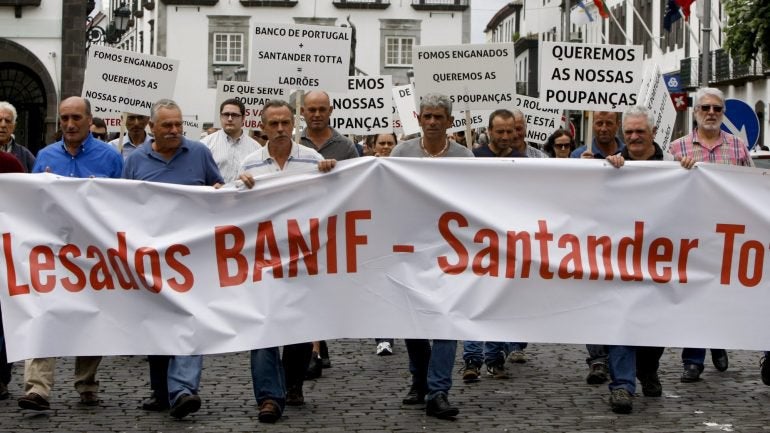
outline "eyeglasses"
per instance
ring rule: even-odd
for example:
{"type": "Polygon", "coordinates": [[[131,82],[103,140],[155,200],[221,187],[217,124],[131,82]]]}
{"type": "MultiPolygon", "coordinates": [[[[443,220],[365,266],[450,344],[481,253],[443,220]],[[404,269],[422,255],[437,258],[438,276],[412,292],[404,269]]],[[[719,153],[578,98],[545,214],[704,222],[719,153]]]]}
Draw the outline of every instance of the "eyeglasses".
{"type": "Polygon", "coordinates": [[[242,115],[238,113],[230,113],[224,112],[219,115],[223,118],[230,118],[237,119],[241,117],[242,117],[242,115]]]}
{"type": "Polygon", "coordinates": [[[704,104],[706,105],[701,105],[700,104],[699,109],[704,112],[708,112],[713,110],[713,112],[718,113],[722,112],[723,108],[723,106],[719,105],[712,105],[704,104]]]}
{"type": "Polygon", "coordinates": [[[565,143],[567,144],[555,144],[553,145],[554,149],[557,149],[566,150],[571,148],[571,144],[569,143],[565,143]]]}
{"type": "Polygon", "coordinates": [[[106,133],[92,133],[93,136],[98,139],[102,140],[106,139],[107,135],[106,133]]]}

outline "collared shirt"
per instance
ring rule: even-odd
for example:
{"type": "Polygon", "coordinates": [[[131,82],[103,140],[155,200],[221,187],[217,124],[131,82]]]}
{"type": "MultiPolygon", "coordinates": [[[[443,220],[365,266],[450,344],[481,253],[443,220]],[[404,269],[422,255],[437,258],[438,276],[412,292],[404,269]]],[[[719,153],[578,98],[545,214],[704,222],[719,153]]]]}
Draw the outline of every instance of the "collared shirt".
{"type": "Polygon", "coordinates": [[[320,147],[316,147],[314,143],[307,136],[307,129],[303,130],[300,140],[301,144],[317,151],[326,159],[334,159],[338,161],[358,157],[359,155],[353,142],[346,137],[340,134],[335,129],[331,128],[332,136],[324,143],[320,147]]]}
{"type": "Polygon", "coordinates": [[[63,140],[49,145],[39,151],[32,173],[49,172],[63,176],[82,178],[93,177],[99,177],[120,178],[123,167],[123,160],[116,150],[107,144],[96,139],[89,133],[78,150],[77,154],[73,156],[67,150],[63,140]]]}
{"type": "MultiPolygon", "coordinates": [[[[598,147],[596,143],[595,137],[592,141],[593,158],[600,159],[604,159],[610,155],[605,155],[602,150],[598,147]]],[[[574,150],[570,155],[571,158],[580,158],[583,152],[587,151],[587,146],[583,145],[574,150]]],[[[617,147],[616,151],[611,154],[616,154],[624,148],[625,148],[625,143],[617,137],[615,137],[617,147]]]]}
{"type": "Polygon", "coordinates": [[[287,173],[291,173],[317,171],[318,162],[325,159],[320,153],[308,147],[292,142],[290,154],[282,170],[269,152],[269,143],[260,149],[247,156],[242,162],[240,168],[240,172],[250,174],[255,177],[261,175],[278,172],[287,173]]]}
{"type": "Polygon", "coordinates": [[[152,144],[145,146],[141,146],[126,159],[125,166],[123,170],[123,178],[185,185],[203,185],[212,186],[218,183],[224,183],[221,175],[208,148],[200,142],[189,140],[183,136],[181,144],[171,159],[167,160],[152,149],[152,144]]]}
{"type": "MultiPolygon", "coordinates": [[[[525,150],[525,154],[521,155],[515,151],[508,155],[502,156],[503,157],[519,158],[523,157],[530,158],[548,158],[548,155],[532,146],[527,144],[525,150]]],[[[502,157],[496,154],[490,149],[488,145],[483,145],[473,150],[474,157],[502,157]]]]}
{"type": "Polygon", "coordinates": [[[122,137],[119,137],[111,141],[108,143],[121,153],[124,159],[125,159],[138,148],[150,144],[153,140],[152,134],[145,133],[145,140],[141,143],[137,145],[133,144],[130,139],[128,132],[122,137]],[[120,150],[120,142],[121,138],[123,139],[123,143],[122,150],[120,150]]]}
{"type": "Polygon", "coordinates": [[[227,135],[224,130],[220,130],[203,138],[201,142],[209,148],[218,167],[225,181],[229,183],[237,179],[240,173],[240,166],[245,157],[260,149],[262,146],[250,137],[246,133],[242,133],[240,137],[234,139],[227,135]]]}
{"type": "Polygon", "coordinates": [[[720,130],[720,141],[711,149],[701,144],[699,140],[696,126],[690,134],[671,142],[670,147],[670,151],[674,157],[690,157],[699,162],[705,162],[753,167],[754,165],[747,147],[745,143],[737,137],[720,130]]]}

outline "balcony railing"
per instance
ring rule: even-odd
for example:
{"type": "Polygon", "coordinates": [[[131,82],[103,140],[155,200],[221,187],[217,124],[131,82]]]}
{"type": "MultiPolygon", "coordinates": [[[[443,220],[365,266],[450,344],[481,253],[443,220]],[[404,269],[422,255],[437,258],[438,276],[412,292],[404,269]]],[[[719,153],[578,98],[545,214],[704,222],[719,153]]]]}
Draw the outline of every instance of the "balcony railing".
{"type": "Polygon", "coordinates": [[[416,10],[427,11],[465,11],[469,6],[469,0],[412,0],[412,8],[416,10]]]}
{"type": "Polygon", "coordinates": [[[361,9],[382,10],[388,8],[390,5],[390,0],[333,0],[333,4],[336,8],[343,9],[361,9]]]}
{"type": "Polygon", "coordinates": [[[239,0],[243,7],[283,7],[290,8],[296,6],[298,2],[297,0],[239,0]]]}
{"type": "Polygon", "coordinates": [[[763,61],[762,57],[758,55],[757,59],[746,64],[739,63],[733,58],[723,49],[718,49],[711,52],[709,78],[709,83],[701,83],[702,79],[702,74],[701,61],[700,57],[685,58],[680,60],[680,74],[682,87],[685,89],[693,89],[703,86],[712,84],[725,85],[739,85],[751,80],[762,79],[767,75],[770,75],[770,69],[763,61]]]}

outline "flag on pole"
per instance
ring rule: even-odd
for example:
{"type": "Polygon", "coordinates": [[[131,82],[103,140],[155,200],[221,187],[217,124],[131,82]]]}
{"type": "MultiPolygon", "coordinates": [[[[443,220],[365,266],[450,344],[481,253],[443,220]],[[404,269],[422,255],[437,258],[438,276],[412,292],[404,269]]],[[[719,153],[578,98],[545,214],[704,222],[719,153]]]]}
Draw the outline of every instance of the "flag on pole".
{"type": "Polygon", "coordinates": [[[608,13],[606,5],[604,4],[604,0],[594,0],[594,3],[598,10],[599,15],[603,18],[605,19],[609,18],[609,13],[608,13]]]}
{"type": "Polygon", "coordinates": [[[675,0],[675,3],[681,8],[686,20],[689,18],[690,14],[690,10],[691,4],[696,0],[675,0]]]}
{"type": "Polygon", "coordinates": [[[664,29],[669,33],[673,24],[681,18],[679,11],[680,7],[677,0],[668,0],[666,13],[663,19],[664,29]]]}
{"type": "Polygon", "coordinates": [[[578,7],[583,10],[589,21],[590,22],[594,21],[594,19],[592,15],[589,11],[585,4],[584,4],[582,0],[579,0],[577,4],[578,7]]]}

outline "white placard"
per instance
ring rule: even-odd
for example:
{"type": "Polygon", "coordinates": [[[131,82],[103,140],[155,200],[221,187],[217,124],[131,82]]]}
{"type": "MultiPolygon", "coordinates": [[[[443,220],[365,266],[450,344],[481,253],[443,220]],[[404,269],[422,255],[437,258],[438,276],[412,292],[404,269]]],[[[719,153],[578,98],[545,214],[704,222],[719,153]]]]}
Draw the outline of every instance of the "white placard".
{"type": "Polygon", "coordinates": [[[522,111],[525,117],[527,125],[527,131],[525,140],[533,143],[544,144],[552,133],[562,125],[562,110],[554,108],[544,108],[540,106],[539,99],[521,95],[516,95],[516,108],[522,111]]]}
{"type": "Polygon", "coordinates": [[[655,136],[655,141],[663,150],[667,150],[669,146],[676,119],[676,111],[669,93],[662,72],[657,64],[652,68],[645,72],[643,82],[637,98],[640,104],[645,106],[652,112],[655,119],[655,123],[654,127],[657,128],[655,136]]]}
{"type": "Polygon", "coordinates": [[[504,44],[483,44],[440,46],[415,46],[413,59],[415,88],[418,100],[428,93],[439,93],[449,96],[455,105],[455,110],[494,109],[513,106],[516,85],[515,76],[515,56],[512,42],[504,44]]]}
{"type": "Polygon", "coordinates": [[[219,117],[220,107],[225,100],[234,98],[245,104],[244,128],[249,129],[261,129],[261,112],[264,105],[267,101],[275,99],[289,101],[289,90],[284,88],[273,88],[257,86],[246,82],[218,81],[214,113],[217,113],[213,122],[215,127],[221,127],[221,122],[219,117]]]}
{"type": "Polygon", "coordinates": [[[108,110],[145,115],[150,115],[151,106],[160,99],[173,97],[179,65],[179,61],[157,56],[143,54],[101,46],[92,46],[89,50],[82,95],[89,100],[94,108],[99,106],[100,110],[94,110],[95,116],[108,110]]]}
{"type": "Polygon", "coordinates": [[[183,115],[183,135],[187,138],[194,141],[199,141],[201,137],[202,127],[199,116],[195,114],[189,115],[183,115]]]}
{"type": "Polygon", "coordinates": [[[418,122],[418,111],[415,97],[414,84],[392,87],[392,97],[400,122],[403,134],[408,135],[419,133],[421,129],[418,122]]]}
{"type": "MultiPolygon", "coordinates": [[[[481,127],[487,127],[489,117],[494,110],[472,110],[470,117],[470,127],[475,130],[481,127]]],[[[467,123],[464,110],[453,110],[452,114],[453,118],[453,122],[450,128],[447,129],[447,133],[452,133],[465,130],[467,123]]]]}
{"type": "Polygon", "coordinates": [[[367,135],[393,132],[393,122],[391,116],[393,110],[392,103],[392,76],[352,76],[348,78],[348,91],[343,93],[329,92],[333,110],[330,121],[331,127],[343,134],[354,134],[367,135]]]}
{"type": "Polygon", "coordinates": [[[637,94],[642,83],[642,46],[630,46],[599,44],[589,44],[541,41],[540,50],[541,63],[540,68],[540,100],[543,107],[566,109],[603,111],[621,111],[628,106],[637,105],[637,94]]]}
{"type": "Polygon", "coordinates": [[[251,74],[250,81],[258,86],[290,88],[344,92],[347,88],[351,45],[351,29],[341,27],[279,24],[257,24],[254,28],[252,41],[251,74]]]}

